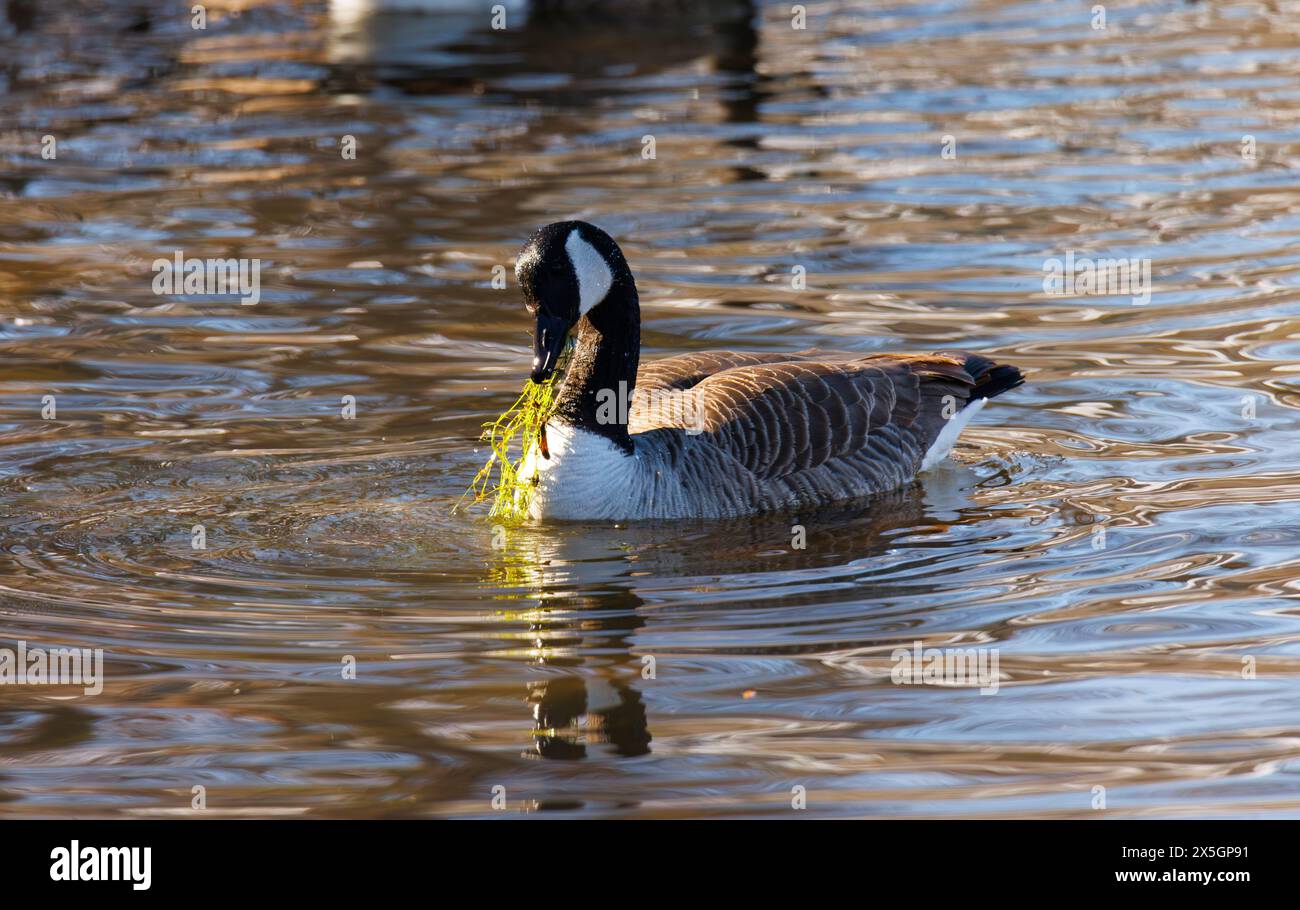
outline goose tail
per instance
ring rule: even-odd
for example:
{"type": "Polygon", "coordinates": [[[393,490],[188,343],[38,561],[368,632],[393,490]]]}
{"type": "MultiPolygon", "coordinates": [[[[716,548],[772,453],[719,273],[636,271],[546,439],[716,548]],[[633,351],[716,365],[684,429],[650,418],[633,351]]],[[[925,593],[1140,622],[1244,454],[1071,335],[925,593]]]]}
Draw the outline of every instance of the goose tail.
{"type": "Polygon", "coordinates": [[[966,404],[967,408],[979,400],[991,399],[1023,384],[1024,380],[1021,371],[1017,367],[1007,364],[998,363],[982,355],[959,351],[942,352],[962,362],[963,368],[975,381],[975,385],[966,404]]]}

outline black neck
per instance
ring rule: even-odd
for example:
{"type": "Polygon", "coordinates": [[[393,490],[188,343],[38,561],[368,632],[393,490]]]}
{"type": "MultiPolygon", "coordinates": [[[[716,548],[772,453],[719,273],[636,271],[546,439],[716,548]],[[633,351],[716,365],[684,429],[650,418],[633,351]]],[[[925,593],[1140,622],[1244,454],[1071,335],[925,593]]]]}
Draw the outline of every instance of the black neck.
{"type": "Polygon", "coordinates": [[[629,273],[617,281],[603,302],[593,308],[577,325],[576,345],[570,357],[559,392],[555,416],[558,421],[606,437],[629,453],[632,449],[626,421],[639,363],[640,337],[639,302],[634,284],[629,273]]]}

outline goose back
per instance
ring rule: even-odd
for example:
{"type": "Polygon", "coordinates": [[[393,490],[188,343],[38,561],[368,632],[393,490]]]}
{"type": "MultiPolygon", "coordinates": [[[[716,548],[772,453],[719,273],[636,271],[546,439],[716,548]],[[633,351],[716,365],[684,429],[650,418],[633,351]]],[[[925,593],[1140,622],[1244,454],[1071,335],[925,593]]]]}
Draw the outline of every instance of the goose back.
{"type": "Polygon", "coordinates": [[[660,502],[655,512],[728,515],[772,509],[817,506],[894,489],[914,478],[946,428],[959,429],[967,405],[1021,384],[1019,371],[961,351],[918,355],[865,355],[811,350],[786,355],[721,351],[691,353],[650,363],[641,369],[627,418],[637,457],[654,476],[645,495],[660,502]]]}

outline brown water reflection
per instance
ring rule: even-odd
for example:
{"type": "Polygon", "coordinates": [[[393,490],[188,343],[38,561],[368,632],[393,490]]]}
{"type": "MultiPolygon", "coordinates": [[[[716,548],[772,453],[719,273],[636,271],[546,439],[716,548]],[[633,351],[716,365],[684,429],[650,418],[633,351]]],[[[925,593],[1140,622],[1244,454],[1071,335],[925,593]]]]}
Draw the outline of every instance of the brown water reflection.
{"type": "Polygon", "coordinates": [[[757,4],[753,23],[729,8],[690,20],[524,17],[495,32],[483,11],[369,16],[358,3],[215,2],[201,32],[182,5],[6,2],[0,38],[0,641],[104,648],[108,676],[101,696],[33,686],[0,688],[0,813],[31,816],[191,814],[192,787],[206,787],[208,815],[492,816],[493,787],[505,787],[507,812],[608,816],[789,815],[792,787],[806,787],[809,814],[852,816],[1300,815],[1300,688],[1298,398],[1300,13],[1295,2],[1108,3],[1108,29],[1092,30],[1090,4],[962,2],[810,5],[807,30],[791,29],[787,6],[757,4]],[[485,521],[448,514],[483,455],[472,450],[478,424],[508,403],[524,377],[528,326],[515,295],[490,283],[535,225],[571,216],[596,221],[618,237],[639,276],[648,357],[704,348],[986,349],[1031,371],[1030,384],[983,413],[950,466],[869,508],[718,524],[545,527],[514,531],[500,548],[485,521]],[[1145,307],[1121,297],[1045,297],[1042,262],[1064,254],[1151,257],[1157,292],[1145,307]],[[151,261],[174,254],[263,259],[261,301],[153,295],[151,261]],[[893,685],[891,652],[913,644],[998,649],[999,690],[893,685]],[[791,549],[793,523],[807,527],[807,549],[791,549]],[[807,268],[808,290],[790,289],[793,266],[807,268]],[[58,138],[58,158],[40,158],[44,135],[58,138]],[[939,155],[943,135],[956,137],[957,159],[939,155]]]}

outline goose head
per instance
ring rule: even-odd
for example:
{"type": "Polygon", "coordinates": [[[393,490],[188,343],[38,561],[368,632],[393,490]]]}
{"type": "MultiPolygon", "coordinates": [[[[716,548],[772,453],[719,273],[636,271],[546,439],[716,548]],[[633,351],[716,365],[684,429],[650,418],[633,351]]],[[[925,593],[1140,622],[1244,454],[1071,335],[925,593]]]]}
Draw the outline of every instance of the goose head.
{"type": "Polygon", "coordinates": [[[583,321],[598,329],[628,321],[639,322],[635,288],[630,270],[619,247],[607,233],[591,224],[579,221],[565,221],[549,224],[535,232],[520,251],[515,270],[528,312],[536,319],[531,377],[533,382],[544,382],[552,375],[571,331],[583,321]]]}

